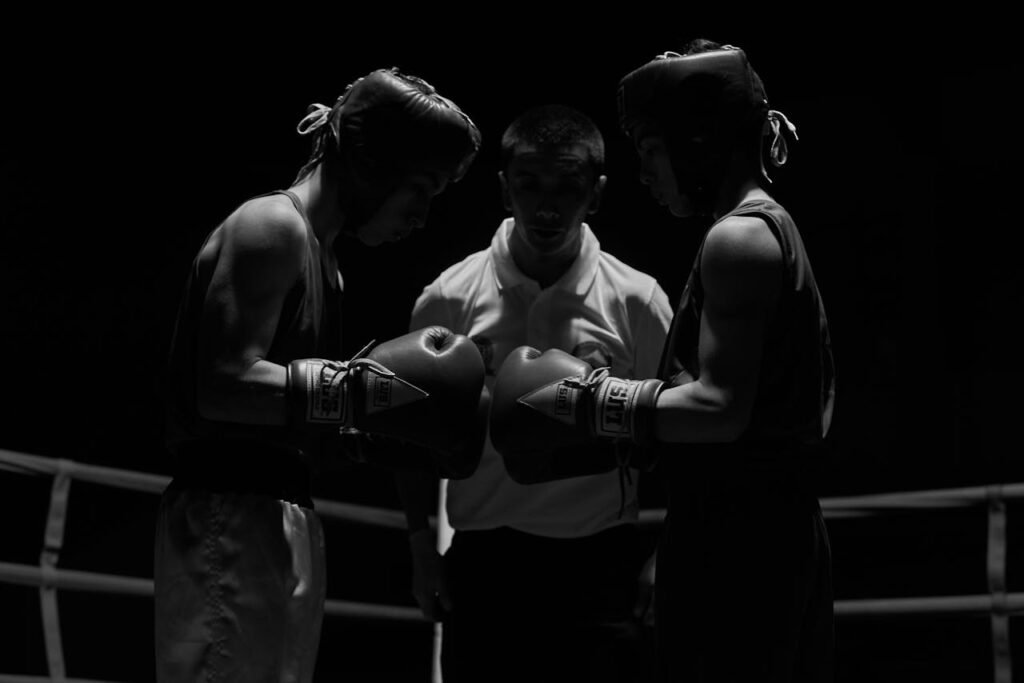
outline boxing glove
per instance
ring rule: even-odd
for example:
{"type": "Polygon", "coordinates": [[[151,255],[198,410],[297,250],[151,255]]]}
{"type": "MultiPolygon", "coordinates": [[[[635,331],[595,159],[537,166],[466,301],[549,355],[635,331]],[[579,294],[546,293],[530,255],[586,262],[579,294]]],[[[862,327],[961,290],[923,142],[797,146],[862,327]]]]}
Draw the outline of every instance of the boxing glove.
{"type": "Polygon", "coordinates": [[[609,376],[607,368],[594,369],[587,363],[556,348],[543,352],[524,345],[511,352],[500,368],[494,385],[490,422],[490,440],[502,457],[509,475],[517,482],[526,484],[611,471],[619,466],[647,467],[642,455],[646,447],[654,444],[654,409],[663,384],[660,380],[625,380],[609,376]]]}
{"type": "Polygon", "coordinates": [[[341,453],[354,462],[391,468],[430,471],[440,477],[451,479],[464,479],[472,475],[478,466],[485,442],[490,400],[488,389],[484,385],[479,399],[477,413],[468,425],[463,440],[442,450],[432,450],[395,436],[368,433],[352,428],[342,428],[334,443],[341,453]]]}
{"type": "Polygon", "coordinates": [[[287,389],[293,422],[304,428],[324,427],[333,430],[352,430],[373,435],[381,435],[428,449],[441,469],[461,473],[476,466],[481,450],[468,447],[477,436],[484,372],[483,363],[475,344],[463,335],[456,335],[446,328],[435,326],[415,331],[376,346],[364,357],[342,362],[319,359],[293,360],[288,367],[287,389]]]}

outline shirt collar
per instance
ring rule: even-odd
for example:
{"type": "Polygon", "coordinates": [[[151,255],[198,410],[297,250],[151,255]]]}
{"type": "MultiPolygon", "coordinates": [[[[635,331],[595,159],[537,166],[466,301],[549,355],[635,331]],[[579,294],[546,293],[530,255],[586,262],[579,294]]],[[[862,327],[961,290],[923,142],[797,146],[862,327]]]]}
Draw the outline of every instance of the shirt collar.
{"type": "MultiPolygon", "coordinates": [[[[600,248],[599,242],[587,224],[581,226],[582,240],[580,252],[568,270],[551,286],[582,296],[586,294],[596,277],[599,262],[600,248]]],[[[508,217],[501,223],[492,240],[490,249],[496,283],[499,290],[521,286],[538,287],[536,281],[523,274],[516,265],[508,245],[508,239],[514,227],[514,218],[508,217]]]]}

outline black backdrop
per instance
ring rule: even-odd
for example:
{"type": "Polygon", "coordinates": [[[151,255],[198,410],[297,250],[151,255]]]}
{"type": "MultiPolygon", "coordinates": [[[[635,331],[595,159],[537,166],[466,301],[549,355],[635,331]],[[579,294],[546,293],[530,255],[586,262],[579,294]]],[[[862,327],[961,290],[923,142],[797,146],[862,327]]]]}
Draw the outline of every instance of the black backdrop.
{"type": "MultiPolygon", "coordinates": [[[[160,449],[160,375],[183,277],[202,239],[233,207],[253,194],[288,185],[309,149],[293,128],[311,102],[331,103],[349,81],[375,68],[394,65],[423,77],[461,105],[484,132],[483,149],[466,178],[436,199],[427,228],[401,244],[371,249],[346,241],[338,247],[346,288],[346,350],[403,333],[414,298],[442,268],[486,245],[503,214],[496,179],[499,138],[506,123],[530,105],[559,101],[587,111],[606,134],[609,179],[603,210],[590,221],[605,249],[657,277],[674,301],[681,291],[703,225],[667,217],[637,181],[635,156],[616,125],[614,92],[618,78],[658,53],[700,36],[744,46],[766,84],[771,103],[796,123],[800,137],[774,188],[803,231],[828,308],[838,367],[838,402],[823,496],[1024,481],[1015,425],[1020,410],[1020,219],[1012,212],[1020,138],[1011,134],[1013,90],[1021,74],[1007,41],[990,33],[999,23],[948,23],[960,33],[940,33],[925,20],[900,24],[865,11],[786,18],[771,12],[745,21],[656,21],[630,16],[575,22],[584,16],[496,6],[487,15],[417,16],[384,7],[345,21],[310,6],[302,17],[271,12],[231,25],[175,15],[152,17],[37,18],[9,24],[0,189],[0,333],[7,400],[0,416],[0,448],[144,471],[166,472],[160,449]]],[[[833,526],[838,598],[984,592],[984,514],[943,513],[833,526]]],[[[987,620],[915,620],[840,624],[841,680],[953,673],[964,681],[991,677],[987,620]]],[[[144,600],[63,593],[61,599],[70,672],[81,677],[145,680],[150,676],[149,609],[144,600]]],[[[143,576],[149,572],[154,498],[75,484],[63,566],[143,576]]],[[[327,529],[334,598],[409,605],[408,566],[401,534],[332,523],[327,529]]],[[[386,672],[392,679],[426,680],[430,627],[327,621],[321,672],[386,672]]],[[[0,561],[37,562],[49,483],[0,472],[0,522],[7,548],[0,561]]],[[[33,590],[0,586],[3,616],[0,673],[44,670],[37,603],[33,590]]],[[[386,472],[351,467],[344,476],[318,482],[320,495],[383,507],[398,506],[386,472]]],[[[1018,554],[1010,553],[1011,589],[1017,585],[1018,554]]],[[[658,486],[651,484],[648,506],[661,505],[658,486]]]]}

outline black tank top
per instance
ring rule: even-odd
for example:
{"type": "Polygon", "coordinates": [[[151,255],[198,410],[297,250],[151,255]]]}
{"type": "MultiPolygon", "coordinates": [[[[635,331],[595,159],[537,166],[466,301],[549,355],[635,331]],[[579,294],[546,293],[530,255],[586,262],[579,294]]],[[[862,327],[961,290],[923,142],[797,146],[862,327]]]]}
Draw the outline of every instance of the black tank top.
{"type": "MultiPolygon", "coordinates": [[[[304,452],[318,448],[319,438],[282,426],[245,425],[207,420],[198,414],[196,396],[196,368],[199,328],[205,297],[214,268],[209,264],[202,266],[198,254],[193,263],[179,308],[168,364],[166,416],[166,442],[169,450],[174,453],[196,447],[198,442],[215,442],[230,450],[232,443],[245,443],[246,450],[253,447],[304,452]]],[[[341,351],[341,308],[342,288],[337,269],[324,267],[320,246],[304,208],[296,195],[289,191],[276,191],[259,196],[282,194],[288,197],[302,217],[309,235],[302,271],[286,295],[277,328],[265,360],[282,365],[299,358],[339,358],[341,351]]]]}
{"type": "MultiPolygon", "coordinates": [[[[756,399],[748,428],[734,444],[686,445],[693,455],[695,446],[711,457],[761,455],[772,461],[775,455],[789,456],[796,452],[806,454],[821,444],[829,429],[835,395],[834,366],[826,314],[803,242],[792,218],[782,207],[770,200],[754,200],[742,204],[717,222],[732,216],[756,216],[766,222],[782,249],[784,269],[784,286],[775,311],[768,319],[756,399]]],[[[700,377],[697,349],[704,296],[700,266],[704,245],[702,241],[672,324],[660,365],[659,378],[671,382],[682,368],[694,378],[700,377]]]]}

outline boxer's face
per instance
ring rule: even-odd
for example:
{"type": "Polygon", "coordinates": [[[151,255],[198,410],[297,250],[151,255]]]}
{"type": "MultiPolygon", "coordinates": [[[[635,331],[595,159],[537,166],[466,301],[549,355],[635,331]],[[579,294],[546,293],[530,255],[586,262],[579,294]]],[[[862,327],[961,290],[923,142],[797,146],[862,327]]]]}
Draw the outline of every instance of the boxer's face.
{"type": "Polygon", "coordinates": [[[635,145],[640,158],[640,181],[650,187],[651,194],[659,204],[666,207],[674,216],[685,218],[695,214],[688,196],[680,192],[678,181],[671,163],[671,157],[664,137],[657,134],[640,132],[636,137],[635,145]]]}
{"type": "Polygon", "coordinates": [[[448,182],[442,175],[428,172],[414,172],[403,177],[366,224],[359,227],[357,232],[359,240],[369,246],[374,246],[387,242],[399,241],[425,225],[432,199],[442,191],[448,182]]]}
{"type": "Polygon", "coordinates": [[[587,215],[597,210],[606,177],[596,173],[586,147],[580,144],[538,147],[524,144],[517,147],[505,171],[499,174],[505,208],[512,212],[518,237],[536,252],[546,255],[554,255],[579,249],[581,226],[587,215]]]}

